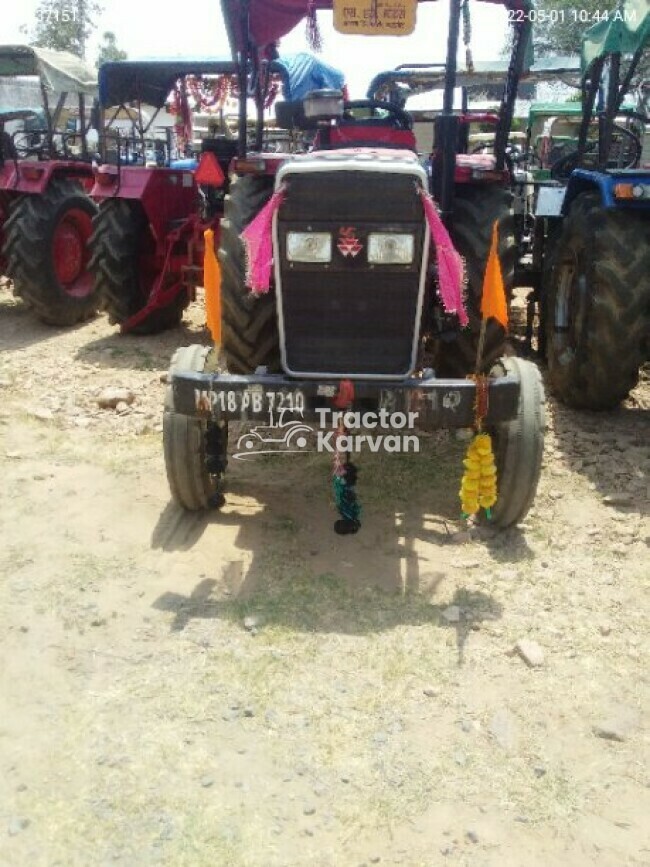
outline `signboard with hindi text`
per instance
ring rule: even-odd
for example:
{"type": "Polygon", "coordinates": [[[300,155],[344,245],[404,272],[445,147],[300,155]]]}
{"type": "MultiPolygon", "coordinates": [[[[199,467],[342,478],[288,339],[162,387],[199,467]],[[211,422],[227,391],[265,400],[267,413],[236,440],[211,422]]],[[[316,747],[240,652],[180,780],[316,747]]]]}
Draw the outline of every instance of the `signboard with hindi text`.
{"type": "Polygon", "coordinates": [[[333,0],[334,27],[338,32],[349,35],[403,36],[411,34],[415,28],[416,20],[417,0],[333,0]]]}

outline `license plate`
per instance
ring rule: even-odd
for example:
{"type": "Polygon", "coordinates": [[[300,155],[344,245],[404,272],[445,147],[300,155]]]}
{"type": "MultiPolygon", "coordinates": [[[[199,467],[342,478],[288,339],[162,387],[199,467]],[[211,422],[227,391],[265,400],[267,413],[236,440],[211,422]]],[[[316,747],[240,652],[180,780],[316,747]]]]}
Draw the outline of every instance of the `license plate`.
{"type": "Polygon", "coordinates": [[[255,416],[265,416],[271,413],[282,412],[302,416],[305,410],[306,403],[304,393],[298,389],[292,390],[265,390],[259,387],[250,387],[239,390],[229,389],[211,390],[195,389],[196,409],[201,412],[210,412],[217,415],[240,417],[255,416]]]}

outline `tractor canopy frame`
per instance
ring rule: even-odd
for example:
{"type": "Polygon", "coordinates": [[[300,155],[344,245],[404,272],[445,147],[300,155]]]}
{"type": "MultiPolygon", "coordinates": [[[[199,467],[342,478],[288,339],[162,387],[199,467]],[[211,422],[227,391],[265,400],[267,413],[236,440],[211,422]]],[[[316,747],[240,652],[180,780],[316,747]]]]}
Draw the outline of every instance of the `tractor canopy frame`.
{"type": "MultiPolygon", "coordinates": [[[[247,145],[247,97],[253,97],[257,110],[258,139],[263,120],[263,109],[275,43],[315,10],[333,9],[333,0],[221,0],[224,19],[239,78],[239,156],[245,157],[247,145]]],[[[455,148],[459,119],[453,112],[454,91],[457,86],[457,57],[463,0],[450,0],[450,10],[444,78],[443,110],[435,122],[437,179],[433,190],[446,223],[450,221],[452,212],[455,163],[455,148]]],[[[507,143],[511,127],[519,79],[525,67],[532,62],[531,45],[532,26],[527,13],[531,7],[531,0],[481,0],[505,6],[509,10],[525,13],[513,18],[512,50],[505,74],[505,82],[495,134],[496,170],[505,168],[507,143]]],[[[435,0],[419,0],[419,2],[435,2],[435,0]]]]}
{"type": "MultiPolygon", "coordinates": [[[[378,73],[371,81],[366,95],[370,99],[391,101],[391,94],[398,92],[403,100],[443,88],[445,83],[445,64],[403,64],[393,69],[378,73]]],[[[580,57],[571,55],[554,58],[541,58],[528,67],[523,69],[520,75],[520,82],[537,83],[558,79],[575,87],[580,87],[581,75],[580,57]]],[[[508,60],[498,61],[474,61],[470,69],[457,69],[456,78],[456,86],[464,89],[488,87],[502,84],[508,72],[508,60]]]]}
{"type": "Polygon", "coordinates": [[[650,43],[650,12],[647,8],[646,0],[624,0],[609,18],[594,25],[584,34],[582,44],[582,97],[583,115],[578,137],[577,164],[579,165],[586,152],[589,126],[596,115],[599,121],[598,170],[605,170],[612,141],[615,122],[643,55],[650,43]],[[624,71],[623,62],[627,56],[629,61],[624,71]]]}
{"type": "MultiPolygon", "coordinates": [[[[56,158],[55,136],[60,117],[66,102],[68,94],[77,94],[80,125],[79,135],[81,140],[82,155],[85,160],[90,158],[87,141],[87,134],[92,124],[93,112],[86,123],[86,101],[89,97],[93,102],[97,97],[97,81],[95,72],[82,60],[71,53],[55,51],[31,46],[10,44],[0,46],[0,78],[13,78],[21,76],[38,78],[39,84],[43,115],[46,127],[46,150],[49,159],[56,158]],[[51,96],[55,92],[58,96],[56,106],[51,106],[51,96]]],[[[3,123],[10,119],[5,115],[3,123]]]]}
{"type": "MultiPolygon", "coordinates": [[[[121,111],[132,112],[139,137],[143,142],[158,115],[165,105],[176,84],[189,76],[229,76],[234,78],[237,70],[233,60],[193,58],[189,59],[160,59],[129,61],[113,61],[102,64],[99,71],[99,106],[102,117],[102,160],[106,160],[106,133],[121,111]],[[153,114],[145,123],[142,112],[143,103],[155,109],[153,114]],[[134,103],[138,106],[134,112],[126,106],[134,103]],[[107,118],[108,109],[113,109],[112,115],[107,118]]],[[[118,171],[120,166],[118,145],[118,171]]]]}
{"type": "MultiPolygon", "coordinates": [[[[139,266],[144,297],[137,299],[132,310],[126,312],[116,305],[112,292],[107,310],[124,332],[139,329],[148,334],[156,317],[175,305],[177,298],[184,290],[191,299],[197,285],[201,285],[205,247],[205,233],[208,229],[217,234],[222,207],[220,197],[208,195],[218,187],[203,181],[195,161],[165,159],[163,164],[128,164],[128,138],[110,127],[123,111],[133,124],[136,142],[142,145],[144,154],[146,137],[160,111],[167,103],[172,92],[184,90],[187,79],[217,79],[236,80],[236,67],[231,59],[174,58],[131,61],[114,61],[103,64],[99,71],[99,107],[103,119],[102,164],[96,170],[92,196],[100,206],[100,219],[104,208],[121,199],[135,218],[150,246],[139,243],[139,266]],[[108,164],[108,141],[113,135],[116,141],[116,164],[108,164]],[[202,197],[203,207],[198,209],[199,188],[203,183],[209,187],[202,197]],[[145,120],[143,105],[154,109],[153,115],[145,120]],[[122,146],[126,141],[127,163],[122,160],[122,146]]],[[[200,157],[215,157],[221,168],[221,187],[227,188],[227,167],[234,153],[234,140],[218,151],[214,149],[215,143],[212,139],[200,157]]],[[[100,251],[111,246],[112,240],[106,241],[111,224],[108,220],[97,235],[100,251]]],[[[171,155],[171,136],[167,135],[168,156],[171,155]]],[[[121,284],[118,291],[126,296],[127,286],[121,284]]]]}

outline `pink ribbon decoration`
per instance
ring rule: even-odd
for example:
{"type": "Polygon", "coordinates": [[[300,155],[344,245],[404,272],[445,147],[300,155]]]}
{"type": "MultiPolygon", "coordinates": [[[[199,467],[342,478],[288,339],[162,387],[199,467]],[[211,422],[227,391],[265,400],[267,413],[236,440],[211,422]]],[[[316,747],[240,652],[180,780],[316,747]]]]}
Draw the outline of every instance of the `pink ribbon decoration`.
{"type": "Polygon", "coordinates": [[[272,229],[273,225],[273,218],[285,196],[285,189],[283,185],[275,192],[267,203],[240,235],[245,246],[247,266],[246,281],[255,295],[266,294],[269,290],[273,259],[272,229]]]}
{"type": "Polygon", "coordinates": [[[417,191],[421,198],[428,227],[436,249],[439,289],[444,309],[449,313],[456,313],[462,326],[466,326],[469,320],[462,299],[463,267],[462,259],[453,244],[447,231],[438,213],[433,199],[423,188],[418,186],[417,191]]]}

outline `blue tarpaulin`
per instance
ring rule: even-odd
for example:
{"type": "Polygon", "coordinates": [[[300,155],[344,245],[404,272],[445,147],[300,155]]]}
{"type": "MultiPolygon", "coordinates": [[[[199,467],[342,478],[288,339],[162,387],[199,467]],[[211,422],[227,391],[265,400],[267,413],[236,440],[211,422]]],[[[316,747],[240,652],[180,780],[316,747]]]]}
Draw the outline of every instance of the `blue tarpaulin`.
{"type": "Polygon", "coordinates": [[[282,56],[273,64],[282,66],[286,73],[286,77],[284,81],[284,98],[288,101],[301,101],[309,92],[320,89],[329,89],[342,90],[345,80],[343,73],[309,53],[304,52],[293,55],[282,56]]]}

